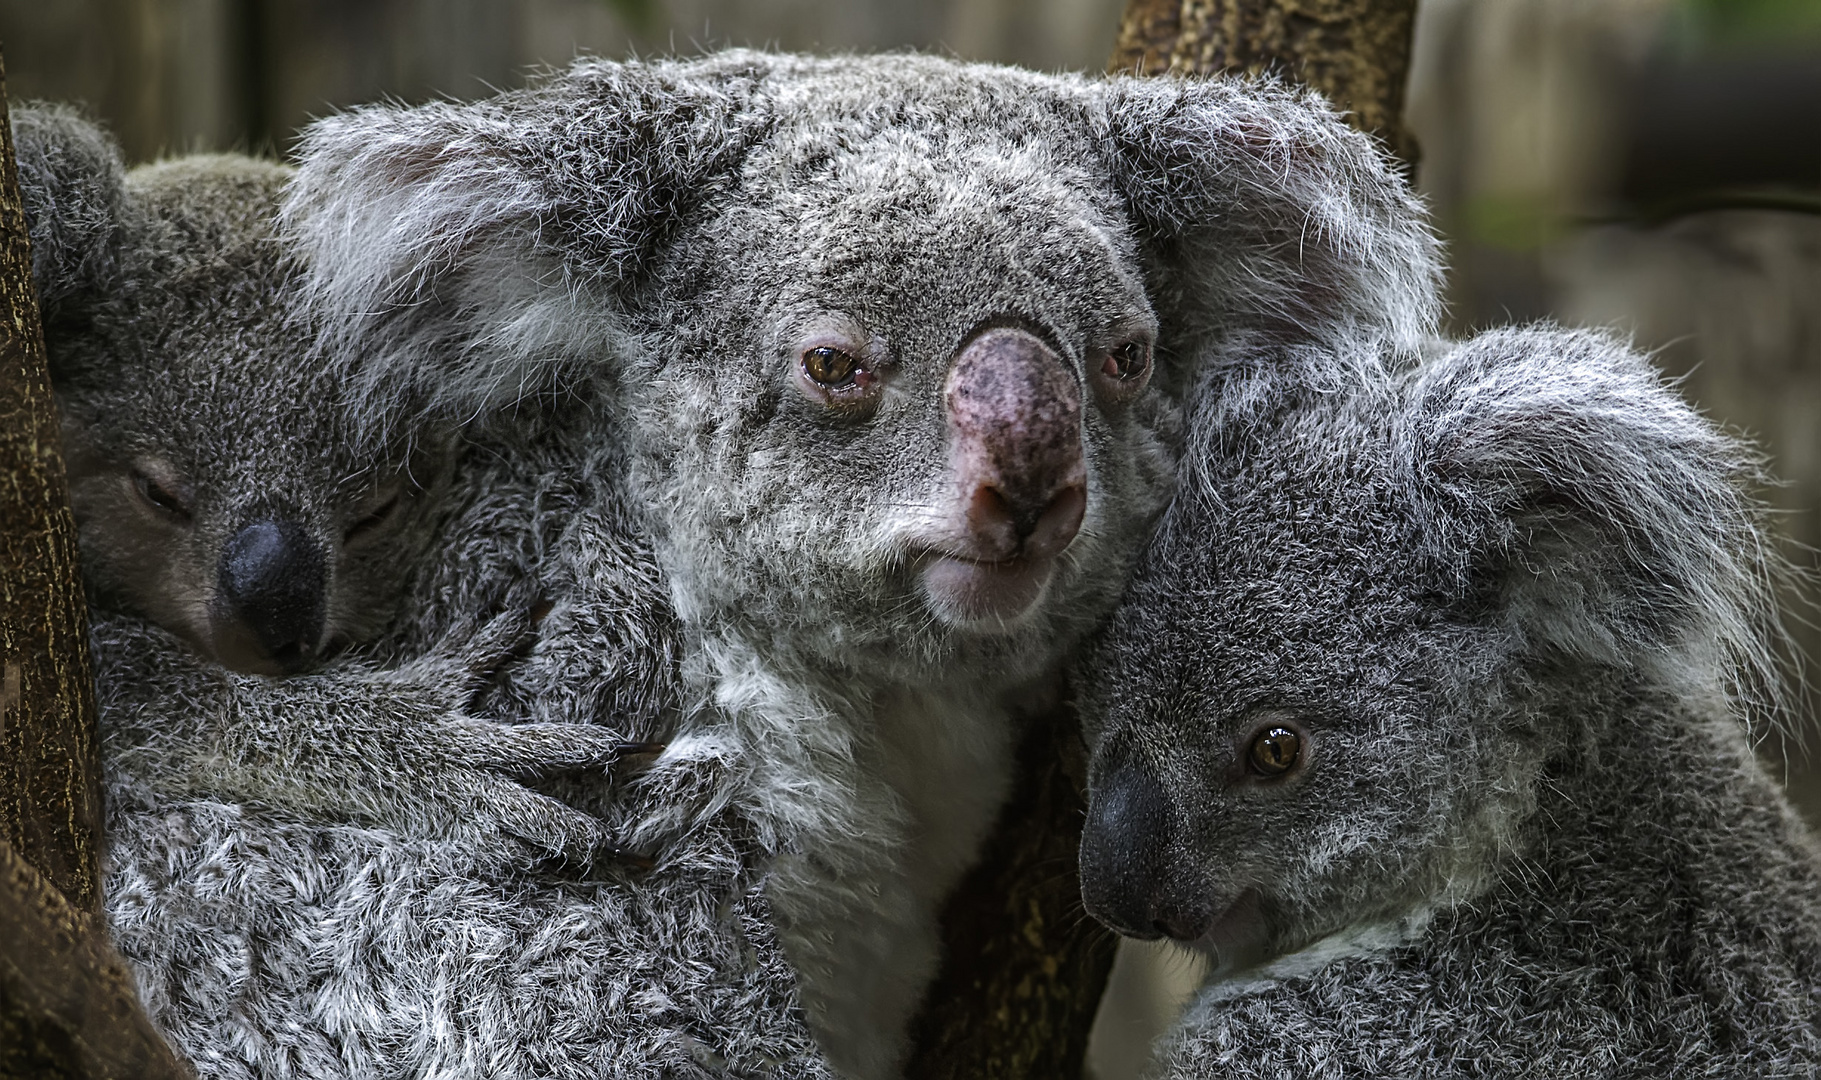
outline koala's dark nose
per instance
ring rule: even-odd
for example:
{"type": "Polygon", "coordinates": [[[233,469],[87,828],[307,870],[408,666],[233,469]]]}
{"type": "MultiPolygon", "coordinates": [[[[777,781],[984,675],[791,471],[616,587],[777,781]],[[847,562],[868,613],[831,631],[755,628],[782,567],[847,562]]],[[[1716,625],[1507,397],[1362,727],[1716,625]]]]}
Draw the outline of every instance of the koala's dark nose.
{"type": "Polygon", "coordinates": [[[1086,471],[1080,431],[1082,402],[1076,379],[1062,359],[1037,335],[1015,327],[995,327],[975,336],[957,354],[947,379],[945,401],[953,437],[954,468],[962,490],[967,530],[985,560],[1052,557],[1066,548],[1079,531],[1086,506],[1086,471]]]}
{"type": "Polygon", "coordinates": [[[1081,847],[1081,874],[1084,905],[1090,914],[1123,935],[1148,940],[1164,936],[1188,942],[1207,934],[1214,920],[1211,905],[1202,890],[1182,887],[1182,876],[1170,862],[1174,823],[1164,790],[1154,775],[1141,765],[1129,764],[1110,772],[1093,792],[1081,847]]]}
{"type": "Polygon", "coordinates": [[[297,523],[283,520],[260,520],[242,527],[225,544],[218,567],[218,592],[227,616],[246,626],[266,655],[288,670],[307,662],[322,633],[325,616],[325,561],[321,549],[297,523]]]}

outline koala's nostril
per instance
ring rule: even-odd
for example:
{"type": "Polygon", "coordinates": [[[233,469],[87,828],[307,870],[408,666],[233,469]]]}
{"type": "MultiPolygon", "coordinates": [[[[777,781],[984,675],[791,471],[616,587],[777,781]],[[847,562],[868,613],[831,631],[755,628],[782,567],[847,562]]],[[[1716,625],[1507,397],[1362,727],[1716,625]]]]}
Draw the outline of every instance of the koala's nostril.
{"type": "Polygon", "coordinates": [[[1208,934],[1213,924],[1213,912],[1207,907],[1180,908],[1166,904],[1152,925],[1161,936],[1184,942],[1198,941],[1208,934]]]}
{"type": "Polygon", "coordinates": [[[1078,533],[1085,515],[1086,499],[1085,485],[1077,483],[1066,486],[1053,497],[1027,533],[1023,534],[1026,555],[1035,558],[1044,558],[1058,554],[1065,549],[1078,533]]]}
{"type": "Polygon", "coordinates": [[[1033,508],[1018,509],[997,486],[981,484],[970,501],[967,512],[968,528],[976,537],[1006,551],[1009,557],[1048,558],[1064,550],[1079,531],[1085,513],[1086,499],[1085,485],[1077,483],[1064,486],[1046,504],[1033,508]]]}
{"type": "Polygon", "coordinates": [[[325,615],[325,563],[321,549],[299,525],[291,521],[267,520],[248,524],[235,533],[224,546],[218,568],[220,614],[245,626],[269,657],[288,669],[305,663],[322,633],[325,615]]]}

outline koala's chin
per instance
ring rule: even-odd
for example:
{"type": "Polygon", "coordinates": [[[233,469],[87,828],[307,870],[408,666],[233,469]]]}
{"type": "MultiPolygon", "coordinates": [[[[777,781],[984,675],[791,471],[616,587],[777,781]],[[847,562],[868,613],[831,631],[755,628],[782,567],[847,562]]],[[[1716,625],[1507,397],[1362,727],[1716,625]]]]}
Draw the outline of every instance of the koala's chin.
{"type": "Polygon", "coordinates": [[[940,555],[924,567],[919,578],[929,609],[946,625],[959,629],[990,633],[1007,631],[1026,622],[1045,602],[1058,565],[1055,559],[1018,559],[988,564],[940,555]]]}

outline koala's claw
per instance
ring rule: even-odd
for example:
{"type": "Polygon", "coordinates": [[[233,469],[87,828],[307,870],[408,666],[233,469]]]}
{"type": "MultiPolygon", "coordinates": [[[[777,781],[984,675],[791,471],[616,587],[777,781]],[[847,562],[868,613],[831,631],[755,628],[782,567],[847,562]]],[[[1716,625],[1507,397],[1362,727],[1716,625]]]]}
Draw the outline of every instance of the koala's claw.
{"type": "Polygon", "coordinates": [[[484,721],[459,721],[459,729],[470,747],[464,756],[469,767],[516,776],[532,777],[597,770],[608,771],[625,758],[661,753],[664,743],[630,741],[597,726],[587,724],[541,723],[502,725],[484,721]]]}

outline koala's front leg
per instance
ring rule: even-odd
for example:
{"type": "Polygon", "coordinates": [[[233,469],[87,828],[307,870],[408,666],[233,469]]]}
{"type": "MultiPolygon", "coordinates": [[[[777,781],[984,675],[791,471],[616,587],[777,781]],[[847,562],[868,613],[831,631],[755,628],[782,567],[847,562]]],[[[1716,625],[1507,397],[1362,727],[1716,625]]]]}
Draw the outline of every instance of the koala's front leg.
{"type": "Polygon", "coordinates": [[[467,705],[495,667],[512,656],[529,627],[525,616],[503,616],[469,639],[388,672],[351,667],[281,679],[236,674],[202,660],[161,628],[127,618],[104,619],[93,630],[104,752],[109,770],[136,778],[169,796],[250,803],[318,822],[368,824],[410,835],[465,838],[511,862],[540,862],[554,856],[581,866],[630,858],[604,823],[520,782],[555,775],[604,774],[624,758],[662,749],[592,724],[534,723],[506,726],[473,717],[467,705]]]}

